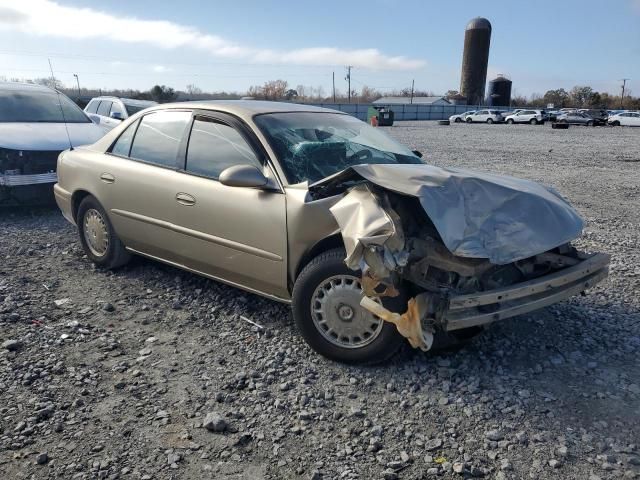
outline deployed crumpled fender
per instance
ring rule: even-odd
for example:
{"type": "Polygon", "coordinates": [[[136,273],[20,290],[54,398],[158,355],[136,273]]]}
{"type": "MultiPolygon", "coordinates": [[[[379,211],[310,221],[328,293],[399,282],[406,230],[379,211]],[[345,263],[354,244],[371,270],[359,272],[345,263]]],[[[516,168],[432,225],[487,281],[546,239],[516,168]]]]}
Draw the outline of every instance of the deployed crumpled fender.
{"type": "MultiPolygon", "coordinates": [[[[423,209],[431,220],[449,251],[458,257],[487,258],[491,263],[501,265],[528,258],[567,243],[581,235],[584,223],[576,211],[555,191],[534,182],[501,175],[474,172],[462,169],[437,167],[429,165],[409,165],[381,164],[377,165],[360,165],[348,168],[309,187],[309,191],[318,198],[323,196],[323,191],[335,193],[331,188],[364,180],[394,192],[418,198],[423,209]]],[[[347,218],[352,214],[339,203],[332,210],[341,228],[349,252],[349,234],[345,235],[345,226],[350,223],[354,228],[353,243],[358,243],[358,237],[378,231],[377,223],[384,220],[373,212],[359,211],[364,217],[347,218]]]]}

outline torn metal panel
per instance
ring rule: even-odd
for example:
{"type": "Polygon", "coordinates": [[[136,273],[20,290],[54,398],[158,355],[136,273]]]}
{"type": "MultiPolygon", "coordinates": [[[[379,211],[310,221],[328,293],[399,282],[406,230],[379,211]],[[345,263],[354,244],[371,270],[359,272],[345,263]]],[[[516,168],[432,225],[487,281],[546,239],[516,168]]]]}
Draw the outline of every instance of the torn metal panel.
{"type": "Polygon", "coordinates": [[[361,299],[361,306],[383,320],[394,324],[400,334],[407,338],[413,348],[419,348],[424,351],[429,350],[433,343],[433,330],[423,328],[423,321],[429,313],[429,297],[427,293],[422,293],[409,300],[407,310],[403,315],[390,311],[377,302],[366,296],[361,299]]]}
{"type": "Polygon", "coordinates": [[[506,176],[475,172],[453,168],[442,168],[429,165],[408,165],[370,164],[351,167],[310,186],[309,191],[318,196],[338,193],[340,187],[353,185],[364,180],[394,192],[418,198],[423,209],[433,223],[448,250],[456,256],[474,258],[485,258],[494,264],[505,264],[537,255],[569,242],[582,234],[583,222],[579,215],[557,192],[534,182],[506,176]]]}
{"type": "Polygon", "coordinates": [[[373,276],[379,279],[386,278],[399,266],[405,265],[408,258],[403,250],[405,242],[400,219],[388,205],[388,201],[385,197],[374,194],[369,186],[364,184],[353,187],[343,198],[329,209],[338,223],[345,245],[347,256],[345,260],[346,265],[355,270],[368,266],[373,276]]]}

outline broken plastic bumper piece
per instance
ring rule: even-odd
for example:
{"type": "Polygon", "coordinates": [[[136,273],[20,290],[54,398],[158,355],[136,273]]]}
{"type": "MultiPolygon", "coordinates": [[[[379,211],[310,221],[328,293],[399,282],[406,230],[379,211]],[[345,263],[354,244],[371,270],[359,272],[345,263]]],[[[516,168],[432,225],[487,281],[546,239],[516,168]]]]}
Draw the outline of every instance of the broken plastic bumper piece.
{"type": "Polygon", "coordinates": [[[365,295],[361,302],[361,306],[384,320],[395,324],[401,334],[406,337],[414,348],[429,349],[433,340],[434,326],[445,331],[452,331],[487,324],[536,310],[548,306],[585,291],[607,277],[609,268],[610,256],[599,252],[572,266],[545,276],[506,287],[478,293],[449,296],[446,308],[439,312],[430,307],[427,299],[430,294],[425,292],[409,300],[408,309],[404,314],[393,313],[365,295]]]}

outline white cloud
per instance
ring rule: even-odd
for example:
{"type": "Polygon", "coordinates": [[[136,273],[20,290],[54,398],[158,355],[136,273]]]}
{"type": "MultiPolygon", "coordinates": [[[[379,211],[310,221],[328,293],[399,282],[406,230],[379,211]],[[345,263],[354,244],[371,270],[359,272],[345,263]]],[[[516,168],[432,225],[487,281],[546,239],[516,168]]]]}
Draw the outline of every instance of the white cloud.
{"type": "Polygon", "coordinates": [[[0,0],[0,28],[15,30],[34,35],[60,37],[79,40],[88,39],[106,39],[114,42],[137,43],[166,49],[181,48],[192,48],[206,52],[214,56],[247,63],[300,64],[309,65],[348,64],[358,67],[376,69],[415,69],[425,66],[425,61],[399,56],[387,56],[376,49],[345,49],[329,47],[308,48],[288,50],[273,50],[242,45],[216,35],[204,33],[195,28],[161,20],[145,20],[129,17],[120,17],[89,8],[68,7],[48,0],[0,0]],[[101,28],[108,24],[118,28],[101,28]]]}
{"type": "Polygon", "coordinates": [[[170,72],[171,70],[171,68],[169,68],[163,65],[156,65],[152,67],[153,72],[162,73],[170,72]]]}

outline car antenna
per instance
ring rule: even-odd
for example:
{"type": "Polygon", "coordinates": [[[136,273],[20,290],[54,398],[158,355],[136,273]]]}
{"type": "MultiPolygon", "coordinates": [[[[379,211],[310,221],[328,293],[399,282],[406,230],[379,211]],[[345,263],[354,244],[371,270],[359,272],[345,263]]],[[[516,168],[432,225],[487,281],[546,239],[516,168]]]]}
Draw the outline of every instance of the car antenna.
{"type": "Polygon", "coordinates": [[[69,146],[69,150],[73,151],[73,147],[68,128],[65,115],[60,96],[60,93],[56,87],[55,82],[55,78],[51,62],[49,58],[47,58],[50,68],[52,81],[53,83],[53,88],[57,94],[58,102],[61,112],[68,140],[69,146]]]}

